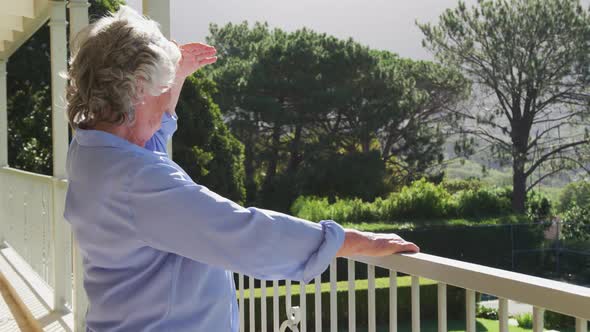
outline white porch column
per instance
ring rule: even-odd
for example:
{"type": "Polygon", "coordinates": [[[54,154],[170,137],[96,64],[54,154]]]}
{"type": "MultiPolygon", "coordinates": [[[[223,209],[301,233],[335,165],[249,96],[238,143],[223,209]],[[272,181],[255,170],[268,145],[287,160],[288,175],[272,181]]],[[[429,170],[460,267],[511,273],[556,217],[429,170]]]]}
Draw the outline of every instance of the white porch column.
{"type": "MultiPolygon", "coordinates": [[[[7,113],[7,88],[6,65],[7,60],[0,59],[0,168],[8,165],[8,131],[7,120],[8,122],[7,113]]],[[[0,246],[4,243],[5,229],[5,223],[0,222],[0,246]]],[[[4,188],[4,184],[2,182],[2,177],[0,174],[0,188],[4,188]]],[[[3,205],[4,201],[0,201],[0,209],[4,209],[3,205]]],[[[0,194],[0,200],[3,198],[0,194]]]]}
{"type": "Polygon", "coordinates": [[[67,310],[65,304],[65,293],[72,288],[66,287],[66,281],[70,281],[70,276],[66,274],[66,262],[72,258],[66,256],[65,243],[69,236],[66,232],[65,224],[63,218],[64,201],[59,186],[59,180],[66,178],[65,165],[68,146],[68,125],[65,114],[65,92],[67,81],[59,74],[67,71],[66,1],[51,0],[50,5],[50,49],[51,71],[52,111],[53,172],[54,179],[53,192],[54,211],[53,220],[54,231],[53,238],[54,286],[55,295],[53,306],[53,310],[63,312],[67,310]]]}
{"type": "Polygon", "coordinates": [[[7,87],[6,66],[7,60],[0,59],[0,167],[8,166],[8,125],[7,110],[7,87]]]}
{"type": "MultiPolygon", "coordinates": [[[[73,274],[74,278],[72,286],[74,290],[73,297],[74,331],[79,332],[86,331],[85,317],[88,304],[88,300],[83,285],[83,270],[82,257],[75,241],[72,236],[73,274]]],[[[68,6],[69,10],[70,47],[78,32],[89,24],[88,9],[90,5],[86,0],[69,0],[68,6]]]]}
{"type": "Polygon", "coordinates": [[[52,104],[52,131],[53,153],[53,176],[62,179],[66,178],[65,169],[65,165],[68,146],[68,125],[65,114],[65,92],[67,81],[59,74],[67,71],[67,51],[66,16],[65,1],[51,0],[50,26],[51,74],[52,104]]]}
{"type": "MultiPolygon", "coordinates": [[[[143,10],[143,14],[158,22],[160,25],[160,29],[165,37],[169,39],[171,38],[171,33],[170,24],[171,20],[170,9],[170,0],[143,0],[142,4],[143,10]]],[[[167,147],[167,151],[170,158],[172,159],[172,140],[169,140],[167,147]]]]}
{"type": "Polygon", "coordinates": [[[78,32],[89,24],[88,9],[90,5],[86,0],[69,0],[68,6],[70,15],[69,19],[70,37],[70,44],[74,39],[78,32]]]}

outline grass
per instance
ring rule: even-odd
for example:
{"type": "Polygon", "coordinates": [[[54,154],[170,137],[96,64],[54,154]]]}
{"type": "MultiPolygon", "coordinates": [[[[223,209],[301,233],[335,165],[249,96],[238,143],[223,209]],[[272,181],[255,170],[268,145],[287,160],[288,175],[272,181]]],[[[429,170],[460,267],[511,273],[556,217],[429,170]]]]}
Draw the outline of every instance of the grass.
{"type": "MultiPolygon", "coordinates": [[[[389,278],[387,277],[375,279],[375,285],[376,289],[383,288],[389,288],[389,278]]],[[[411,287],[411,277],[407,276],[397,278],[398,287],[411,287]]],[[[355,290],[368,290],[368,280],[355,280],[355,290]]],[[[339,281],[337,284],[337,292],[344,292],[348,291],[348,281],[339,281]]],[[[292,296],[299,295],[300,291],[300,287],[299,284],[292,284],[291,291],[292,296]]],[[[436,284],[436,281],[424,278],[420,278],[420,285],[427,285],[436,284]]],[[[330,283],[321,283],[321,293],[330,292],[330,283]]],[[[306,292],[311,293],[315,292],[315,283],[306,284],[306,292]]],[[[271,284],[267,282],[267,296],[270,297],[274,295],[274,290],[271,284]]],[[[286,292],[286,286],[279,286],[279,296],[284,296],[286,292]]],[[[261,298],[261,288],[256,288],[254,293],[256,298],[261,298]]],[[[244,292],[245,298],[248,298],[250,292],[248,288],[244,292]]]]}
{"type": "MultiPolygon", "coordinates": [[[[476,331],[499,332],[499,324],[497,320],[478,318],[476,325],[476,331]]],[[[466,331],[464,321],[447,321],[447,330],[450,332],[466,331]]],[[[436,321],[421,321],[421,327],[420,331],[425,332],[434,332],[438,331],[436,321]]],[[[411,326],[409,322],[406,322],[398,324],[398,332],[411,332],[411,326]]],[[[531,329],[526,329],[519,327],[509,326],[509,332],[528,332],[533,330],[531,329]]],[[[388,326],[377,326],[377,332],[384,332],[389,331],[388,326]]],[[[560,332],[574,332],[574,329],[568,328],[570,329],[561,329],[560,332]]],[[[357,332],[366,332],[367,328],[357,328],[357,332]]],[[[349,331],[345,328],[340,330],[343,331],[349,331]]]]}
{"type": "Polygon", "coordinates": [[[420,220],[406,221],[402,220],[393,222],[382,222],[360,223],[344,223],[343,227],[348,228],[352,228],[364,231],[378,231],[383,232],[405,230],[435,226],[443,226],[447,227],[460,226],[495,225],[505,224],[522,223],[528,222],[527,216],[520,215],[506,215],[508,216],[481,218],[482,219],[436,219],[420,220]]]}

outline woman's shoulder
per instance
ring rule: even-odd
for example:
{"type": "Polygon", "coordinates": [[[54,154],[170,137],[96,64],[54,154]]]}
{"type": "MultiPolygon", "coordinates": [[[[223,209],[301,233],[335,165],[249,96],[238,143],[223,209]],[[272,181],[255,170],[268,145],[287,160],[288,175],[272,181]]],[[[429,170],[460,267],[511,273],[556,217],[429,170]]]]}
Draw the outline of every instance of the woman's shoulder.
{"type": "Polygon", "coordinates": [[[133,177],[132,186],[136,185],[143,186],[150,185],[156,187],[163,186],[167,187],[175,185],[185,185],[188,183],[194,183],[190,177],[182,168],[169,158],[167,154],[161,152],[145,150],[147,152],[137,153],[134,160],[133,170],[133,177]]]}

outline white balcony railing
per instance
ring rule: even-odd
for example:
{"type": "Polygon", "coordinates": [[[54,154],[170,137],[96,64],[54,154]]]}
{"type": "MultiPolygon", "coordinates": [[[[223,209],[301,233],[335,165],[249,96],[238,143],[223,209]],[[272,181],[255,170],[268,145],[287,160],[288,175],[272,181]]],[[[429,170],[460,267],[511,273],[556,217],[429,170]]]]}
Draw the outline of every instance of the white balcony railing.
{"type": "MultiPolygon", "coordinates": [[[[356,257],[347,261],[347,305],[337,305],[337,277],[336,260],[330,265],[329,273],[330,296],[324,306],[329,305],[329,317],[322,317],[321,277],[316,278],[312,293],[315,319],[310,323],[306,316],[308,304],[305,285],[299,285],[299,299],[292,301],[290,281],[286,281],[286,295],[282,306],[279,300],[279,282],[272,281],[273,294],[271,302],[267,295],[268,282],[260,282],[260,299],[256,300],[253,278],[238,275],[238,295],[241,331],[279,331],[281,326],[295,328],[301,331],[321,331],[323,326],[329,326],[331,331],[339,331],[338,321],[346,316],[347,325],[339,328],[351,331],[361,328],[376,332],[376,313],[378,309],[375,294],[375,269],[389,270],[388,307],[389,331],[397,331],[397,311],[398,273],[411,275],[411,321],[412,331],[420,331],[421,320],[420,309],[420,277],[437,281],[438,309],[438,331],[447,331],[447,284],[465,289],[466,319],[466,331],[476,331],[476,291],[499,297],[499,321],[500,331],[508,331],[508,301],[512,300],[533,305],[534,331],[543,331],[543,310],[549,310],[575,317],[577,332],[587,331],[587,322],[590,318],[590,288],[578,286],[420,253],[411,255],[396,255],[379,258],[356,257]],[[360,262],[367,270],[367,308],[357,306],[355,284],[355,270],[360,262]],[[357,326],[357,314],[366,309],[367,326],[357,326]],[[245,278],[249,278],[248,298],[244,286],[245,278]],[[299,310],[292,310],[292,302],[298,302],[299,310]],[[299,317],[286,318],[288,313],[298,313],[299,317]],[[272,318],[267,317],[269,310],[266,305],[272,306],[272,318]],[[244,302],[248,299],[247,316],[244,302]]],[[[63,207],[67,182],[53,178],[4,167],[0,169],[0,239],[20,256],[53,292],[49,306],[57,312],[74,311],[74,331],[84,331],[84,317],[87,303],[82,285],[81,261],[73,245],[73,237],[67,223],[63,219],[63,207]]]]}
{"type": "MultiPolygon", "coordinates": [[[[397,279],[398,273],[411,275],[411,331],[420,331],[420,290],[419,277],[436,280],[438,297],[438,331],[447,331],[447,284],[465,289],[466,319],[466,332],[476,331],[476,292],[494,295],[499,298],[499,331],[508,331],[508,303],[512,300],[533,305],[533,331],[543,331],[544,309],[575,317],[577,332],[587,331],[587,321],[590,317],[590,288],[583,287],[450,259],[420,253],[396,255],[381,258],[359,257],[347,260],[348,270],[348,308],[337,307],[336,260],[330,266],[330,317],[322,317],[321,305],[320,278],[315,278],[315,318],[314,331],[321,331],[326,319],[329,319],[330,331],[338,331],[338,317],[344,314],[348,315],[348,326],[343,327],[348,331],[357,331],[356,313],[360,310],[367,310],[368,326],[362,326],[370,332],[376,332],[375,267],[389,270],[389,331],[397,331],[397,279]],[[355,261],[366,264],[368,280],[368,308],[357,308],[355,301],[355,261]]],[[[250,287],[248,297],[249,307],[248,330],[245,325],[244,309],[240,311],[240,331],[278,331],[280,321],[276,313],[285,313],[291,309],[291,284],[286,282],[286,306],[280,309],[278,298],[278,283],[273,281],[273,327],[269,328],[266,322],[266,282],[261,282],[260,299],[256,301],[254,295],[254,279],[250,278],[250,287]],[[257,303],[261,306],[260,317],[255,317],[257,303]]],[[[300,320],[299,331],[308,331],[306,316],[306,286],[300,284],[298,313],[300,320]]],[[[240,308],[244,308],[244,276],[239,274],[239,300],[240,308]]]]}

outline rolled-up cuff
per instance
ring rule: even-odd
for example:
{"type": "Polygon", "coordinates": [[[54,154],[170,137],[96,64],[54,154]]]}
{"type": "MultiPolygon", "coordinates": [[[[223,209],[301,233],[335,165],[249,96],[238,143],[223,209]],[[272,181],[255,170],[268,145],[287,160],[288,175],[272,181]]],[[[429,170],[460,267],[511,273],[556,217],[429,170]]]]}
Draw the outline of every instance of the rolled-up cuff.
{"type": "Polygon", "coordinates": [[[178,118],[175,114],[173,115],[169,114],[168,112],[164,112],[164,113],[161,120],[161,126],[160,130],[163,134],[166,139],[170,139],[177,129],[177,122],[178,118]]]}
{"type": "Polygon", "coordinates": [[[303,282],[308,283],[323,272],[329,265],[336,255],[336,254],[343,244],[345,237],[345,230],[336,222],[329,220],[319,222],[322,225],[324,238],[318,249],[309,259],[306,264],[303,274],[303,282]]]}

